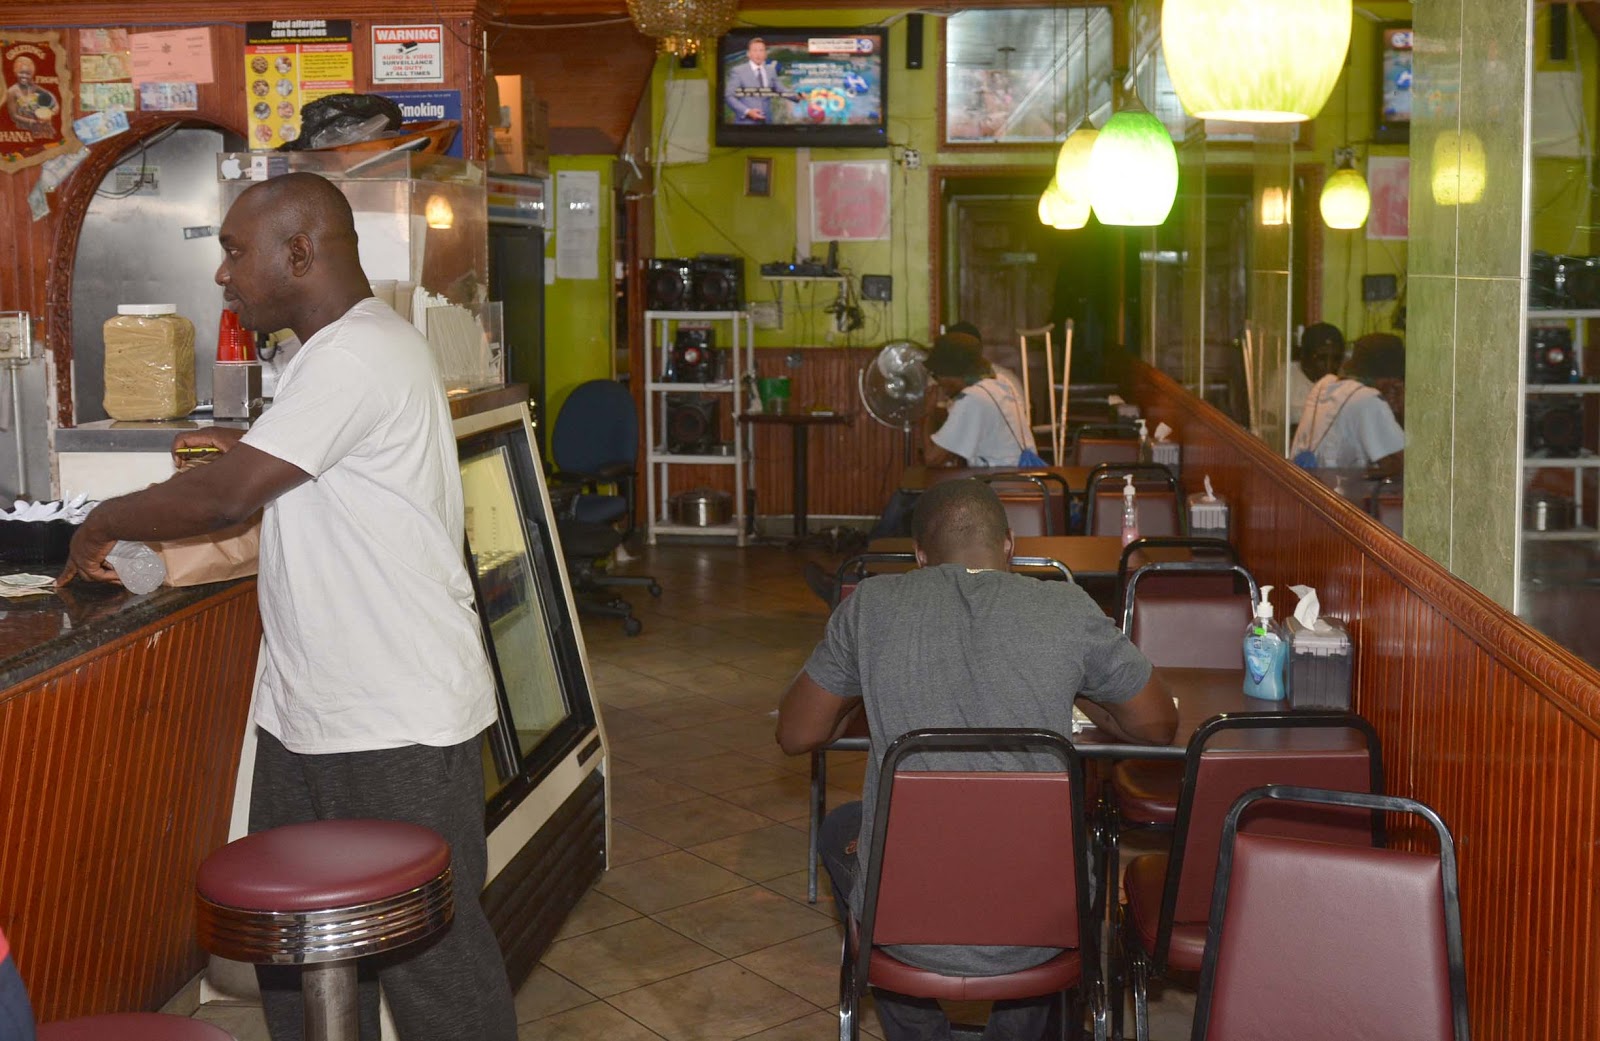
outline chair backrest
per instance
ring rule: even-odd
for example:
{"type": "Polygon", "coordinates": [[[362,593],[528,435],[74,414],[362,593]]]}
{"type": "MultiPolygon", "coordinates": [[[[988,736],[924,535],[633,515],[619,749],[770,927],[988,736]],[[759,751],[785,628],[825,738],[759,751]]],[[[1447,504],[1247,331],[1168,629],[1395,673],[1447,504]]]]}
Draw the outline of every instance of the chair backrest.
{"type": "Polygon", "coordinates": [[[1106,463],[1133,463],[1139,460],[1139,444],[1138,439],[1094,437],[1079,437],[1075,443],[1074,464],[1081,467],[1091,467],[1106,463]]]}
{"type": "MultiPolygon", "coordinates": [[[[1210,719],[1194,732],[1186,749],[1184,781],[1180,793],[1154,952],[1158,970],[1163,969],[1174,923],[1204,923],[1209,913],[1224,819],[1242,793],[1271,784],[1288,784],[1350,792],[1383,793],[1381,744],[1375,730],[1364,718],[1349,712],[1227,713],[1210,719]],[[1251,731],[1247,748],[1225,748],[1220,736],[1231,731],[1251,731]]],[[[1382,815],[1332,808],[1313,810],[1276,805],[1261,807],[1247,818],[1248,831],[1361,847],[1383,845],[1382,815]]]]}
{"type": "Polygon", "coordinates": [[[1259,586],[1251,573],[1240,565],[1206,561],[1151,563],[1134,570],[1123,596],[1122,630],[1154,665],[1168,667],[1242,669],[1243,634],[1260,599],[1259,586]]]}
{"type": "Polygon", "coordinates": [[[568,396],[557,417],[551,436],[552,457],[558,470],[579,473],[596,473],[609,466],[636,464],[638,447],[638,419],[631,393],[625,384],[612,380],[599,379],[582,383],[568,396]]]}
{"type": "Polygon", "coordinates": [[[1191,1041],[1260,1037],[1321,1041],[1400,1036],[1419,1041],[1470,1041],[1454,847],[1448,828],[1431,809],[1408,799],[1275,786],[1246,793],[1233,807],[1225,822],[1191,1041]],[[1240,816],[1265,799],[1308,805],[1359,807],[1374,812],[1414,814],[1427,820],[1439,837],[1438,855],[1337,845],[1239,830],[1240,816]]]}
{"type": "Polygon", "coordinates": [[[1145,561],[1137,560],[1142,550],[1168,548],[1189,548],[1193,560],[1229,564],[1238,564],[1242,562],[1235,547],[1225,539],[1210,537],[1182,536],[1143,536],[1123,547],[1118,566],[1117,587],[1119,591],[1125,591],[1130,573],[1145,561]]]}
{"type": "MultiPolygon", "coordinates": [[[[921,730],[903,735],[886,750],[878,787],[873,830],[867,849],[867,875],[859,922],[858,979],[866,980],[872,944],[1019,945],[1095,951],[1093,919],[1089,912],[1082,764],[1070,743],[1057,733],[1021,729],[921,730]],[[1060,768],[1046,772],[918,772],[900,768],[906,756],[928,752],[1026,752],[1054,756],[1060,768]]],[[[1093,959],[1085,957],[1085,976],[1093,959]]]]}
{"type": "Polygon", "coordinates": [[[1008,523],[1013,534],[1019,536],[1048,536],[1064,533],[1064,527],[1056,528],[1056,519],[1065,515],[1065,502],[1056,502],[1056,497],[1044,479],[1038,476],[1022,474],[1004,474],[1000,475],[983,475],[977,479],[989,485],[996,494],[1006,512],[1008,523]]]}
{"type": "MultiPolygon", "coordinates": [[[[1162,536],[1177,536],[1183,534],[1179,497],[1171,490],[1139,489],[1135,499],[1141,535],[1162,536]]],[[[1093,496],[1087,533],[1091,535],[1120,535],[1123,506],[1121,491],[1102,490],[1093,496]]]]}

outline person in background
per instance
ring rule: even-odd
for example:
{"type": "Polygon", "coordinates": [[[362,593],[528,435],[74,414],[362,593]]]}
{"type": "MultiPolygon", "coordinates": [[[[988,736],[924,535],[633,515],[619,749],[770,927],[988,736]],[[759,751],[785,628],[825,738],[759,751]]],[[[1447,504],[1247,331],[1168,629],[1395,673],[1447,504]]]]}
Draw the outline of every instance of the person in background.
{"type": "MultiPolygon", "coordinates": [[[[405,821],[431,828],[450,842],[455,918],[437,938],[382,958],[377,972],[400,1034],[409,1041],[515,1041],[517,1023],[503,958],[480,901],[487,869],[482,758],[483,731],[497,719],[496,693],[465,562],[463,493],[449,407],[426,339],[375,296],[359,263],[353,211],[338,187],[313,173],[290,173],[250,187],[229,208],[218,238],[225,255],[215,278],[247,329],[291,329],[302,346],[284,372],[273,404],[247,432],[215,427],[179,434],[174,449],[211,448],[218,458],[153,487],[101,503],[80,526],[62,579],[115,580],[105,558],[117,540],[161,541],[198,535],[235,525],[263,509],[258,587],[263,634],[254,694],[257,746],[249,818],[251,832],[317,819],[372,818],[405,821]]],[[[299,1041],[303,1014],[297,966],[258,966],[264,1011],[273,1041],[299,1041]]],[[[377,987],[361,984],[361,1037],[377,1041],[377,987]]]]}
{"type": "Polygon", "coordinates": [[[1404,415],[1404,344],[1397,335],[1376,332],[1359,338],[1354,344],[1342,375],[1323,375],[1308,393],[1301,422],[1292,443],[1291,456],[1299,465],[1326,468],[1363,468],[1374,478],[1397,476],[1403,473],[1405,437],[1401,423],[1404,415]]]}
{"type": "MultiPolygon", "coordinates": [[[[865,867],[859,852],[870,837],[878,777],[888,745],[908,731],[929,727],[1040,728],[1071,734],[1074,699],[1095,724],[1118,740],[1160,745],[1172,742],[1177,722],[1175,706],[1147,660],[1078,586],[1017,575],[1007,570],[1014,543],[1003,507],[993,489],[975,479],[942,482],[924,493],[916,507],[912,531],[919,570],[868,578],[833,612],[824,637],[783,694],[775,738],[788,755],[803,755],[833,740],[863,710],[871,727],[870,760],[861,800],[833,809],[821,829],[821,851],[841,913],[862,906],[865,867]]],[[[896,946],[889,953],[913,965],[960,975],[997,975],[1032,967],[1060,953],[1052,948],[896,946]]],[[[950,1025],[937,1002],[876,990],[877,1006],[887,1041],[950,1038],[950,1025]]],[[[1026,1040],[1041,1037],[1052,999],[996,1002],[984,1038],[1026,1040]]],[[[1003,769],[1030,769],[1028,756],[986,754],[939,756],[939,769],[993,769],[998,757],[1003,769]]]]}
{"type": "MultiPolygon", "coordinates": [[[[1005,381],[1011,386],[1019,401],[1025,401],[1022,382],[1016,373],[996,360],[995,355],[999,352],[985,345],[983,351],[984,357],[989,361],[995,376],[1005,381]]],[[[975,324],[965,321],[959,321],[945,328],[947,333],[957,333],[969,335],[984,345],[985,341],[980,330],[975,324]]]]}
{"type": "Polygon", "coordinates": [[[1037,459],[1037,448],[1027,411],[1014,384],[996,376],[990,363],[983,357],[981,340],[966,333],[947,333],[937,338],[923,363],[947,401],[936,405],[924,457],[928,466],[1006,467],[1019,465],[1027,454],[1037,459]]]}
{"type": "Polygon", "coordinates": [[[1301,421],[1307,398],[1313,385],[1323,377],[1338,372],[1344,360],[1345,340],[1339,329],[1330,323],[1320,322],[1306,327],[1302,331],[1295,364],[1276,370],[1267,382],[1263,403],[1263,414],[1270,421],[1275,420],[1284,404],[1286,396],[1291,434],[1301,421]],[[1286,376],[1288,382],[1287,393],[1284,386],[1286,376]]]}
{"type": "Polygon", "coordinates": [[[3,932],[0,932],[0,1041],[34,1041],[35,1027],[30,1001],[14,960],[11,956],[8,942],[3,932]]]}

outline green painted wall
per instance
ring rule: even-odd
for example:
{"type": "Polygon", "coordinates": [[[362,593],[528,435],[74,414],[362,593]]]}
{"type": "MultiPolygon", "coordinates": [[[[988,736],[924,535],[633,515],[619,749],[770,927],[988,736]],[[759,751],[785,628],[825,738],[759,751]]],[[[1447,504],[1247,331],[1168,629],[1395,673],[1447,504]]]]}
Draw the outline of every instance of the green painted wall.
{"type": "MultiPolygon", "coordinates": [[[[612,175],[615,158],[611,156],[555,156],[551,158],[552,179],[562,171],[598,171],[600,178],[599,278],[591,280],[558,279],[546,285],[546,392],[549,417],[544,424],[546,435],[566,398],[580,382],[611,376],[612,308],[612,175]]],[[[560,223],[557,216],[557,230],[546,238],[546,266],[553,271],[560,223]]]]}

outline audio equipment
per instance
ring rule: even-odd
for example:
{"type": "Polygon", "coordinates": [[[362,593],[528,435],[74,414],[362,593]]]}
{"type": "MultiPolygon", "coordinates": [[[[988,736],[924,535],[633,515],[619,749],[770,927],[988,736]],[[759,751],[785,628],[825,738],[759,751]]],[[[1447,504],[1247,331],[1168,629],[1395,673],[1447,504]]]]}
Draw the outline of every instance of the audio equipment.
{"type": "Polygon", "coordinates": [[[743,306],[743,278],[744,262],[742,256],[702,254],[689,262],[693,288],[693,308],[697,310],[716,311],[737,311],[743,306]]]}
{"type": "Polygon", "coordinates": [[[923,68],[924,14],[912,13],[906,16],[905,68],[915,70],[923,68]]]}
{"type": "Polygon", "coordinates": [[[1534,384],[1562,384],[1571,382],[1576,372],[1576,361],[1573,349],[1571,329],[1565,326],[1535,326],[1529,330],[1528,382],[1534,384]]]}
{"type": "Polygon", "coordinates": [[[718,399],[713,395],[673,393],[666,395],[667,451],[672,454],[695,455],[710,454],[719,440],[718,399]]]}
{"type": "Polygon", "coordinates": [[[1582,406],[1577,400],[1542,398],[1534,398],[1529,401],[1527,414],[1526,439],[1529,455],[1545,449],[1549,456],[1568,458],[1577,456],[1582,449],[1584,437],[1584,419],[1582,406]]]}
{"type": "Polygon", "coordinates": [[[1550,3],[1549,8],[1548,47],[1548,59],[1553,62],[1567,61],[1568,56],[1569,26],[1568,14],[1569,10],[1567,3],[1550,3]]]}
{"type": "Polygon", "coordinates": [[[1561,307],[1576,309],[1600,309],[1600,257],[1564,255],[1555,257],[1557,268],[1557,283],[1561,307]]]}
{"type": "Polygon", "coordinates": [[[646,307],[651,310],[679,311],[691,309],[693,305],[693,282],[690,260],[675,258],[652,258],[647,262],[646,281],[646,307]]]}
{"type": "Polygon", "coordinates": [[[713,329],[706,326],[686,326],[680,325],[675,332],[671,370],[674,382],[693,383],[709,383],[714,381],[716,370],[713,329]]]}
{"type": "Polygon", "coordinates": [[[1529,277],[1529,307],[1535,309],[1555,309],[1561,306],[1561,287],[1559,283],[1557,257],[1542,251],[1535,251],[1530,254],[1529,277]]]}

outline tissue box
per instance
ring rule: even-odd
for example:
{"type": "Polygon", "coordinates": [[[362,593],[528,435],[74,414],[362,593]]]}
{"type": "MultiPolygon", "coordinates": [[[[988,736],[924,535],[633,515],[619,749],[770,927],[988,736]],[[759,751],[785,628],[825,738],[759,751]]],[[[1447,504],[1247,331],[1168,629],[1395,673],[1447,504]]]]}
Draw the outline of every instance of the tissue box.
{"type": "Polygon", "coordinates": [[[1351,682],[1353,667],[1353,646],[1348,634],[1337,621],[1323,619],[1332,629],[1327,632],[1313,631],[1291,616],[1285,621],[1290,634],[1289,701],[1291,709],[1331,709],[1349,711],[1352,699],[1351,682]]]}
{"type": "Polygon", "coordinates": [[[1167,441],[1165,442],[1153,442],[1151,448],[1152,462],[1167,466],[1176,474],[1180,468],[1180,447],[1176,442],[1167,441]]]}
{"type": "Polygon", "coordinates": [[[1229,505],[1222,496],[1214,496],[1213,501],[1207,502],[1205,493],[1199,492],[1188,495],[1188,534],[1193,537],[1229,539],[1231,529],[1229,505]]]}

